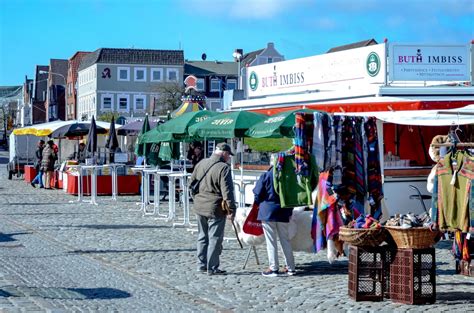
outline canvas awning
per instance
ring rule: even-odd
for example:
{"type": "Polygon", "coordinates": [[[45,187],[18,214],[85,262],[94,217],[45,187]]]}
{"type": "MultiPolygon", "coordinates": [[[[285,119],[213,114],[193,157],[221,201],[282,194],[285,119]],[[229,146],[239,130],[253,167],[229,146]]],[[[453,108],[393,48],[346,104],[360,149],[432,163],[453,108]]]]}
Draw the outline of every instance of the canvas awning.
{"type": "Polygon", "coordinates": [[[474,104],[469,105],[458,109],[436,110],[403,111],[388,111],[362,112],[340,113],[334,113],[340,115],[363,116],[371,116],[388,123],[403,125],[430,126],[439,126],[462,125],[474,124],[474,104]]]}
{"type": "MultiPolygon", "coordinates": [[[[40,137],[49,136],[53,132],[61,127],[77,123],[77,120],[72,120],[68,121],[56,121],[28,126],[27,127],[19,128],[13,130],[13,134],[18,136],[21,135],[32,135],[40,137]]],[[[96,121],[96,125],[100,127],[104,128],[108,130],[111,124],[106,122],[100,121],[96,121]]],[[[119,129],[122,125],[116,124],[116,129],[119,129]]]]}

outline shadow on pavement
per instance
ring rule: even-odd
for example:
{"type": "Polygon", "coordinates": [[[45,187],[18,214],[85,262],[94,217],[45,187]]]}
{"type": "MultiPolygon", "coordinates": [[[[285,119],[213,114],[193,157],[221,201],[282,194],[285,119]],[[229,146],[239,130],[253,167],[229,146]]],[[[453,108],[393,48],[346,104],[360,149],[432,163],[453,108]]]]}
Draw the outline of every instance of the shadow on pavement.
{"type": "Polygon", "coordinates": [[[45,206],[50,205],[63,206],[67,203],[62,202],[60,203],[49,202],[43,203],[37,203],[39,202],[33,203],[20,202],[18,203],[8,203],[8,205],[13,205],[30,206],[45,206]]]}
{"type": "Polygon", "coordinates": [[[335,261],[335,263],[330,265],[328,261],[318,261],[299,265],[295,266],[298,272],[298,276],[321,275],[337,275],[346,274],[348,271],[348,261],[346,260],[335,261]]]}
{"type": "Polygon", "coordinates": [[[130,225],[126,224],[112,225],[99,224],[95,225],[45,225],[45,227],[65,227],[78,228],[99,229],[97,230],[104,229],[149,229],[168,228],[172,228],[172,226],[152,225],[130,225]]]}
{"type": "Polygon", "coordinates": [[[467,303],[474,304],[474,293],[472,292],[463,292],[454,291],[450,292],[437,292],[436,298],[439,302],[439,300],[448,301],[448,305],[450,304],[463,303],[467,303]]]}
{"type": "Polygon", "coordinates": [[[150,253],[171,252],[194,252],[197,250],[194,248],[190,248],[188,249],[185,248],[181,249],[139,249],[131,250],[133,249],[121,250],[76,250],[68,252],[68,253],[75,254],[85,254],[106,253],[150,253]]]}
{"type": "Polygon", "coordinates": [[[67,288],[45,287],[33,287],[11,286],[4,286],[0,291],[0,297],[38,297],[50,299],[74,299],[78,300],[97,299],[114,299],[127,298],[132,297],[130,293],[114,288],[67,288]]]}
{"type": "Polygon", "coordinates": [[[18,240],[12,237],[18,235],[30,234],[32,233],[24,232],[22,233],[12,233],[10,234],[0,233],[0,242],[10,242],[18,240]]]}

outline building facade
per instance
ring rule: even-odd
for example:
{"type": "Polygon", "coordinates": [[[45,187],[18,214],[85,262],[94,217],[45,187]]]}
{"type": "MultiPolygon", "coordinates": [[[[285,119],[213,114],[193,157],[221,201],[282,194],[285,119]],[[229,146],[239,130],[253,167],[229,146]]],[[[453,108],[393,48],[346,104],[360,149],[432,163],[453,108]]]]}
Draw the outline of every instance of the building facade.
{"type": "Polygon", "coordinates": [[[47,96],[45,104],[46,112],[47,118],[46,116],[47,121],[64,120],[66,119],[66,79],[68,68],[68,60],[60,59],[51,59],[49,68],[48,73],[48,81],[47,96]]]}
{"type": "Polygon", "coordinates": [[[197,78],[196,89],[200,94],[206,97],[206,108],[213,111],[222,110],[223,106],[222,99],[225,90],[237,90],[238,74],[238,63],[234,62],[208,61],[186,61],[184,68],[184,75],[185,77],[192,75],[197,78]]]}
{"type": "Polygon", "coordinates": [[[84,56],[91,52],[85,52],[79,51],[74,54],[68,61],[67,83],[66,92],[66,120],[73,120],[77,119],[77,113],[76,109],[77,105],[77,85],[78,69],[81,62],[84,56]]]}
{"type": "Polygon", "coordinates": [[[32,115],[32,124],[42,123],[46,122],[46,107],[45,105],[47,97],[48,81],[48,77],[49,65],[37,65],[35,71],[35,75],[33,87],[32,110],[31,117],[32,115]]]}
{"type": "Polygon", "coordinates": [[[158,50],[102,48],[84,56],[78,70],[77,89],[77,119],[88,120],[93,117],[108,113],[113,113],[128,118],[142,117],[150,111],[150,107],[160,95],[160,86],[164,84],[183,84],[184,62],[183,50],[158,50]]]}

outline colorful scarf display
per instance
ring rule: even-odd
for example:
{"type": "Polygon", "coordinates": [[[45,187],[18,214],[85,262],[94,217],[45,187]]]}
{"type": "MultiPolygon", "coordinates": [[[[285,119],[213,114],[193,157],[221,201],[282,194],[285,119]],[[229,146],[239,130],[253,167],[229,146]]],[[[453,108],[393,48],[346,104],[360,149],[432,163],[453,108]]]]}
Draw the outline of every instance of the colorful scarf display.
{"type": "Polygon", "coordinates": [[[315,250],[317,252],[326,248],[328,240],[334,238],[339,232],[339,228],[344,225],[342,218],[336,204],[337,204],[337,196],[332,187],[332,174],[329,170],[325,172],[320,173],[318,187],[318,194],[316,203],[313,212],[312,226],[311,235],[314,242],[315,250]]]}
{"type": "Polygon", "coordinates": [[[381,206],[381,202],[383,198],[382,179],[379,154],[377,130],[376,123],[376,119],[372,117],[365,123],[365,131],[367,138],[368,151],[367,162],[367,177],[369,197],[369,201],[371,208],[371,213],[376,219],[380,218],[382,211],[381,206]]]}
{"type": "Polygon", "coordinates": [[[295,115],[295,142],[294,140],[295,149],[296,175],[309,176],[309,164],[310,156],[312,149],[313,139],[314,119],[314,115],[300,112],[296,112],[295,115]]]}

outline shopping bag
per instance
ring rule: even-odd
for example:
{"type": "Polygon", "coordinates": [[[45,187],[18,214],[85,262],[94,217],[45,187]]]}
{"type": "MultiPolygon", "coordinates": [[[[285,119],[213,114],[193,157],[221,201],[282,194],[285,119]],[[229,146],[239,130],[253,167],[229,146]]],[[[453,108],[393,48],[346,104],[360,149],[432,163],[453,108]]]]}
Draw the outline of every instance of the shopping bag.
{"type": "Polygon", "coordinates": [[[243,229],[244,233],[252,235],[259,236],[263,234],[263,229],[261,221],[258,220],[258,204],[254,203],[252,206],[252,208],[243,225],[243,229]]]}

